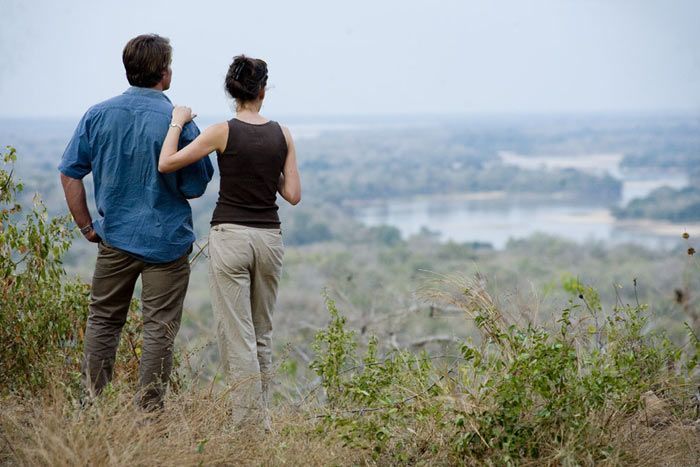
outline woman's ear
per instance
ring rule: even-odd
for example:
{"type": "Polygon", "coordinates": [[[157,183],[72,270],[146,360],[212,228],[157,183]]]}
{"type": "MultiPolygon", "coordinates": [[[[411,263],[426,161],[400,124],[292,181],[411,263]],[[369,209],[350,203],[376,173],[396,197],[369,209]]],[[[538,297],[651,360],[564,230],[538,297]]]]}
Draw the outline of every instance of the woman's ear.
{"type": "Polygon", "coordinates": [[[260,91],[258,97],[261,101],[262,100],[265,98],[265,94],[266,90],[264,86],[260,91]]]}

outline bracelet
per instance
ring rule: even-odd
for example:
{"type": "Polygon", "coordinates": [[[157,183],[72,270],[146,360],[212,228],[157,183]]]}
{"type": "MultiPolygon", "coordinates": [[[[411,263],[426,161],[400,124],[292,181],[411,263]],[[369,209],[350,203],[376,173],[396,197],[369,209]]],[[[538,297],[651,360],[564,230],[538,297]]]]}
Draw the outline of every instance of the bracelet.
{"type": "Polygon", "coordinates": [[[93,230],[93,224],[91,221],[89,224],[85,226],[80,228],[80,231],[82,235],[86,235],[88,233],[93,230]]]}
{"type": "Polygon", "coordinates": [[[183,128],[180,124],[174,123],[170,123],[169,127],[175,128],[179,128],[181,132],[182,130],[183,132],[183,128]]]}

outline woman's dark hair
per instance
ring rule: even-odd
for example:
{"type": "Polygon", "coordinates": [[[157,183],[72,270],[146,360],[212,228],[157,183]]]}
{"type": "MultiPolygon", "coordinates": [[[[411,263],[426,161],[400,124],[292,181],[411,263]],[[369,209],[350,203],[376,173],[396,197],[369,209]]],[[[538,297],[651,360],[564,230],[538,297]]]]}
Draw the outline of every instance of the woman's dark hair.
{"type": "Polygon", "coordinates": [[[171,62],[172,54],[172,49],[168,39],[155,34],[147,34],[137,36],[129,41],[124,48],[123,53],[123,62],[126,72],[127,80],[132,86],[145,87],[153,87],[159,83],[171,62]]]}
{"type": "Polygon", "coordinates": [[[251,58],[244,55],[235,56],[228,70],[225,80],[225,87],[229,95],[239,102],[253,101],[258,98],[260,91],[264,89],[267,83],[268,73],[266,62],[260,59],[251,58]]]}

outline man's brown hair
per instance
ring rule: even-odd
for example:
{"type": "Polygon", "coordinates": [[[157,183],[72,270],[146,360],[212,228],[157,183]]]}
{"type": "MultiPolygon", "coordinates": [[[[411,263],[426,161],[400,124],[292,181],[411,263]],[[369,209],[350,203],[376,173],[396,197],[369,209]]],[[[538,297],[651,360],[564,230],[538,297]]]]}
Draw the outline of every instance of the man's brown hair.
{"type": "Polygon", "coordinates": [[[167,69],[171,62],[172,54],[172,49],[168,38],[162,37],[156,34],[144,34],[131,39],[124,48],[123,53],[123,62],[126,72],[128,82],[133,86],[150,88],[155,86],[161,81],[163,74],[167,69]]]}

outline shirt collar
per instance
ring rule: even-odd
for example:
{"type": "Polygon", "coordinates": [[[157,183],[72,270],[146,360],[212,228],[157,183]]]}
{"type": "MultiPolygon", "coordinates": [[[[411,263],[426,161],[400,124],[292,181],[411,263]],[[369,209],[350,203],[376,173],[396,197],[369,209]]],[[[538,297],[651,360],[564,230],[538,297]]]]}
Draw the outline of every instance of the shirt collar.
{"type": "Polygon", "coordinates": [[[161,91],[156,89],[140,87],[134,86],[130,86],[123,94],[130,94],[137,95],[154,97],[159,98],[163,98],[169,102],[171,102],[169,98],[161,91]]]}

